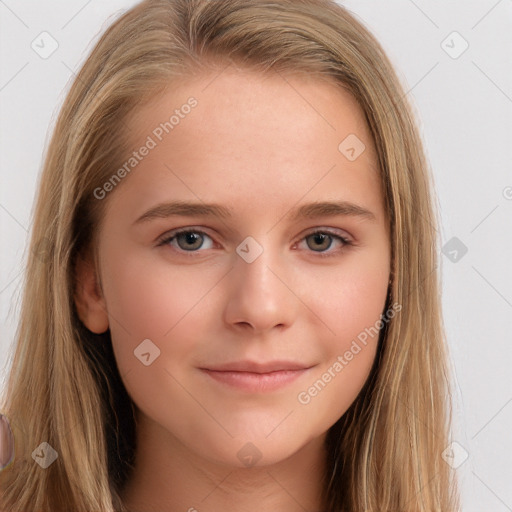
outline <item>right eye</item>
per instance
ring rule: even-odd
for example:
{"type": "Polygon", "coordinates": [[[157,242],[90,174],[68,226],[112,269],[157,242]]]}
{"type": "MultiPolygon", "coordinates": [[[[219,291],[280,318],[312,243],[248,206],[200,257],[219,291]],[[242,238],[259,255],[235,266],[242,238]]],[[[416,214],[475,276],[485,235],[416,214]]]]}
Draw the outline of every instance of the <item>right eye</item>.
{"type": "MultiPolygon", "coordinates": [[[[205,237],[212,240],[205,232],[193,229],[182,229],[180,230],[175,230],[167,233],[158,241],[157,246],[170,245],[176,250],[189,253],[194,252],[201,252],[197,250],[203,248],[205,237]]],[[[213,244],[205,248],[208,249],[212,248],[213,244]]]]}

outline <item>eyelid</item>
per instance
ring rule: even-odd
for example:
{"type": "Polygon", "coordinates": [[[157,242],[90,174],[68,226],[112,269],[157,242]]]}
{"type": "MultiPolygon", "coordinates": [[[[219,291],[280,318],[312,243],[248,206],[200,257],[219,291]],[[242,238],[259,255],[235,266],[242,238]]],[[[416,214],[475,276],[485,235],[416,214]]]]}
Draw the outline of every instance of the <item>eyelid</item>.
{"type": "MultiPolygon", "coordinates": [[[[182,228],[176,228],[172,230],[166,232],[162,235],[158,237],[155,243],[156,246],[164,245],[169,239],[174,238],[180,234],[189,232],[198,233],[202,235],[206,235],[214,241],[213,235],[207,234],[209,233],[202,228],[191,226],[187,226],[182,228]]],[[[188,251],[193,253],[194,251],[188,251]]],[[[186,250],[182,252],[187,252],[186,250]]],[[[195,251],[196,253],[200,251],[195,251]]]]}
{"type": "MultiPolygon", "coordinates": [[[[338,253],[348,246],[355,245],[354,239],[347,233],[343,230],[321,226],[318,226],[304,231],[301,234],[293,244],[294,247],[306,238],[317,233],[330,235],[331,237],[339,239],[343,244],[342,248],[337,251],[309,251],[320,256],[329,256],[338,253]]],[[[194,226],[188,226],[180,228],[176,228],[165,233],[156,239],[156,246],[158,247],[167,244],[170,240],[183,233],[191,232],[205,235],[211,239],[214,244],[216,244],[214,237],[210,235],[202,228],[194,226]]],[[[173,249],[180,254],[190,255],[201,252],[200,250],[192,251],[188,251],[173,249]]]]}
{"type": "Polygon", "coordinates": [[[333,228],[325,226],[317,226],[319,227],[310,228],[304,231],[300,236],[299,241],[306,237],[312,235],[316,233],[323,233],[342,238],[347,240],[347,242],[355,242],[352,236],[344,230],[339,229],[337,228],[333,228]]]}

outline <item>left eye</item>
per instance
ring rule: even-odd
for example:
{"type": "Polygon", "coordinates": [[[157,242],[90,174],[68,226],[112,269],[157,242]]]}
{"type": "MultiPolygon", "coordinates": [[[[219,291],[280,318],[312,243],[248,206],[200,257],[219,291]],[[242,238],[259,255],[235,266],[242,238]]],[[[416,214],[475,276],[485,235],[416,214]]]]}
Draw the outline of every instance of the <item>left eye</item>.
{"type": "MultiPolygon", "coordinates": [[[[200,249],[211,249],[213,246],[213,239],[203,231],[190,229],[173,232],[164,236],[157,244],[159,246],[170,245],[179,250],[190,253],[196,252],[200,249]],[[210,243],[204,246],[204,238],[210,240],[210,243]]],[[[329,231],[322,231],[318,230],[304,236],[300,241],[306,241],[308,248],[322,256],[330,256],[335,251],[328,251],[333,244],[333,240],[337,240],[341,245],[341,249],[352,244],[350,240],[338,234],[333,233],[329,231]]]]}
{"type": "MultiPolygon", "coordinates": [[[[351,245],[351,242],[346,238],[340,235],[332,233],[328,231],[316,231],[309,234],[304,237],[307,245],[313,252],[326,253],[328,248],[329,250],[333,243],[333,239],[334,239],[341,243],[342,248],[346,246],[351,245]]],[[[329,251],[329,253],[325,255],[329,255],[334,251],[329,251]]],[[[322,256],[325,254],[320,254],[322,256]]]]}

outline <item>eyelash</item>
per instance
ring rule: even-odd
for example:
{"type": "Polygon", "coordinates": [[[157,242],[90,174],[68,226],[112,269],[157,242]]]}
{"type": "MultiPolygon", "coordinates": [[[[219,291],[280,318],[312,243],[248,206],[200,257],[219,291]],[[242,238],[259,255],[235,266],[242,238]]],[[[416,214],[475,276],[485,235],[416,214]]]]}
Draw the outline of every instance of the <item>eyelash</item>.
{"type": "MultiPolygon", "coordinates": [[[[327,229],[325,230],[317,229],[308,233],[301,238],[301,241],[313,235],[320,234],[327,235],[343,243],[342,248],[338,251],[321,252],[317,251],[310,251],[322,258],[332,257],[338,254],[346,248],[355,244],[348,239],[327,229]]],[[[193,233],[207,236],[207,237],[212,238],[206,232],[190,228],[185,229],[179,229],[166,234],[157,241],[157,247],[163,246],[169,244],[174,239],[181,234],[188,233],[193,233]]],[[[184,254],[188,257],[194,257],[193,254],[200,251],[197,250],[193,251],[185,251],[180,249],[172,248],[180,254],[184,254]]]]}

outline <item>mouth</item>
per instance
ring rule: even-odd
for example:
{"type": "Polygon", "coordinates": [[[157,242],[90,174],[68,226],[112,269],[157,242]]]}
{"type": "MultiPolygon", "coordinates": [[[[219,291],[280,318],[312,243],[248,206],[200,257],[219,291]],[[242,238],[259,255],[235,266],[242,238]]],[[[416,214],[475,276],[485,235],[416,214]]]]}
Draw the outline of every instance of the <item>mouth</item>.
{"type": "Polygon", "coordinates": [[[210,368],[200,368],[201,371],[207,375],[213,380],[223,385],[243,391],[253,393],[258,393],[274,391],[283,388],[308,372],[313,367],[310,365],[306,365],[294,362],[278,361],[267,363],[258,363],[247,361],[230,363],[210,368]]]}

